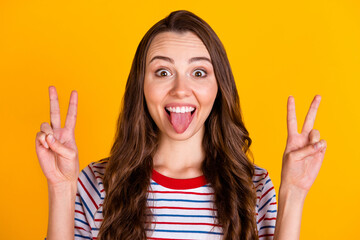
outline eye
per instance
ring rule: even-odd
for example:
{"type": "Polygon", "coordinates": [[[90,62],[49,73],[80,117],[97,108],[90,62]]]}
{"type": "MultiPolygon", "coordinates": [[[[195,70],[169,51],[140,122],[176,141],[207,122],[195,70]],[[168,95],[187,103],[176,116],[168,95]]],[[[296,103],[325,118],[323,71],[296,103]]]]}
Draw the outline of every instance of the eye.
{"type": "Polygon", "coordinates": [[[155,72],[156,76],[161,77],[165,77],[170,75],[170,72],[168,70],[164,69],[159,69],[155,72]],[[158,74],[159,73],[161,74],[158,74]]]}
{"type": "Polygon", "coordinates": [[[206,71],[201,69],[198,69],[194,71],[196,77],[200,77],[201,78],[206,77],[207,73],[206,71]]]}

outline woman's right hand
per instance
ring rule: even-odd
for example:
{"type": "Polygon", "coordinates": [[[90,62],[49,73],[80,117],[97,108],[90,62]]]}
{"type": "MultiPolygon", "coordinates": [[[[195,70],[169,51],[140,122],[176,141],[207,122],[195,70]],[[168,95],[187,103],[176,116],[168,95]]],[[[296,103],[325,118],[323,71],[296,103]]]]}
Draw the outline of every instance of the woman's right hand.
{"type": "Polygon", "coordinates": [[[37,133],[36,138],[36,151],[41,168],[50,186],[56,186],[66,184],[76,184],[79,174],[79,163],[77,145],[76,147],[74,132],[76,122],[78,98],[76,91],[72,91],[69,104],[68,111],[64,128],[61,128],[61,124],[59,104],[56,89],[53,85],[49,87],[50,107],[50,113],[51,127],[48,122],[43,122],[40,127],[40,132],[37,133]]]}

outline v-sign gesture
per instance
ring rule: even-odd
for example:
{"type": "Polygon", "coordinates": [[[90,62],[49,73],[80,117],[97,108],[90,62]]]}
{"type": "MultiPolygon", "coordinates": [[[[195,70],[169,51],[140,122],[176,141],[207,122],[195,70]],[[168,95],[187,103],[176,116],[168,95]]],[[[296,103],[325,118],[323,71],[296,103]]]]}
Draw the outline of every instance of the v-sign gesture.
{"type": "Polygon", "coordinates": [[[37,133],[36,140],[36,151],[40,165],[44,174],[47,179],[49,185],[58,185],[64,183],[74,183],[77,181],[79,173],[79,164],[77,147],[75,141],[74,131],[76,122],[78,100],[76,91],[72,91],[71,95],[66,120],[64,128],[61,128],[60,112],[58,98],[56,88],[52,86],[49,87],[50,107],[50,111],[51,127],[48,122],[41,123],[40,132],[37,133]]]}
{"type": "Polygon", "coordinates": [[[276,225],[273,240],[299,240],[303,205],[307,194],[317,176],[323,161],[326,148],[326,140],[320,140],[320,134],[318,130],[313,129],[317,111],[321,99],[321,95],[316,95],[313,100],[304,122],[301,133],[297,132],[297,123],[294,98],[291,95],[288,99],[287,108],[287,125],[288,133],[287,142],[283,158],[281,176],[281,180],[278,198],[278,208],[276,220],[276,225]]]}
{"type": "Polygon", "coordinates": [[[281,178],[281,185],[294,188],[302,193],[306,195],[316,178],[322,164],[327,144],[325,140],[320,140],[320,134],[318,130],[313,129],[317,111],[320,103],[321,97],[320,95],[316,95],[312,102],[303,125],[301,133],[298,133],[297,128],[297,122],[295,110],[295,102],[292,96],[288,97],[287,110],[287,126],[288,132],[287,143],[283,158],[281,178]]]}

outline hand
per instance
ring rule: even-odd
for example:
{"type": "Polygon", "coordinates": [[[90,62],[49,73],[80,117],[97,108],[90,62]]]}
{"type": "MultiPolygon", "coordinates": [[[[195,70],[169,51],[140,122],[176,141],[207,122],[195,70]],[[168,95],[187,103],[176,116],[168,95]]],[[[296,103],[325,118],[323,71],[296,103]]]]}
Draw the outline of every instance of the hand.
{"type": "Polygon", "coordinates": [[[78,152],[75,140],[74,132],[76,121],[78,100],[76,91],[72,91],[69,104],[68,111],[64,128],[61,128],[60,110],[56,88],[52,86],[49,87],[50,107],[50,112],[51,126],[46,122],[42,123],[40,129],[36,136],[36,151],[40,165],[45,176],[47,178],[48,184],[53,186],[58,185],[72,183],[76,183],[79,173],[79,167],[78,152]]]}
{"type": "Polygon", "coordinates": [[[287,124],[288,134],[287,143],[283,157],[281,179],[281,187],[288,189],[290,188],[298,191],[305,196],[311,187],[317,176],[323,161],[324,156],[327,145],[325,140],[320,140],[320,134],[318,130],[312,129],[314,124],[317,111],[321,99],[321,95],[316,95],[312,102],[304,123],[300,135],[297,130],[297,123],[294,98],[291,95],[288,99],[287,110],[287,124]]]}

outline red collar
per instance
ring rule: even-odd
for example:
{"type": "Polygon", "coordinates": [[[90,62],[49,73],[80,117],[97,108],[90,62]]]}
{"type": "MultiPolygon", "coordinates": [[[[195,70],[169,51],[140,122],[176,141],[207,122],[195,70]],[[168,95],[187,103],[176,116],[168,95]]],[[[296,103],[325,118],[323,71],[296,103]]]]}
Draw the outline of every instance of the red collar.
{"type": "Polygon", "coordinates": [[[189,189],[201,187],[207,184],[207,183],[206,179],[204,175],[199,176],[194,178],[182,179],[173,178],[165,176],[153,169],[152,174],[152,179],[157,183],[167,188],[174,189],[189,189]]]}

